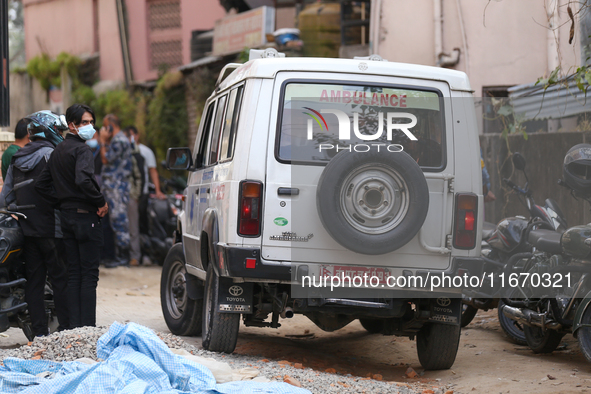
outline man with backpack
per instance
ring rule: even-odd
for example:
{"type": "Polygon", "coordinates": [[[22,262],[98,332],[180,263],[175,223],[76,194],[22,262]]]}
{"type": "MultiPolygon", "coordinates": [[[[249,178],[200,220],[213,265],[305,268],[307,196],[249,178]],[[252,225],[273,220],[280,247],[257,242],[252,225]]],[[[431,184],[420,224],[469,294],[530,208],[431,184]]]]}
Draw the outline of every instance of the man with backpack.
{"type": "Polygon", "coordinates": [[[65,118],[49,111],[39,111],[26,117],[28,134],[31,141],[13,155],[0,197],[0,206],[15,203],[20,206],[33,205],[34,209],[24,211],[27,217],[18,219],[25,238],[24,257],[26,274],[25,297],[31,319],[31,326],[34,336],[45,336],[49,334],[45,303],[45,289],[47,275],[51,283],[59,326],[58,330],[70,328],[70,318],[67,293],[68,283],[67,267],[63,257],[64,249],[62,238],[61,217],[50,201],[46,200],[35,188],[34,182],[15,190],[12,188],[17,184],[31,180],[37,181],[45,168],[57,144],[63,141],[62,132],[68,128],[65,118]]]}

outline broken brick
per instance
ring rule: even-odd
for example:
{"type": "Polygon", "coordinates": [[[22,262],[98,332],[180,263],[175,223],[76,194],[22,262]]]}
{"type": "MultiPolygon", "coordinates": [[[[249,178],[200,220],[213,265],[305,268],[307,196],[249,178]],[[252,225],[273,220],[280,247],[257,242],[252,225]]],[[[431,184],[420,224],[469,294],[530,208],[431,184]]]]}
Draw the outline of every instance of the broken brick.
{"type": "Polygon", "coordinates": [[[286,375],[283,380],[284,382],[294,386],[297,387],[301,387],[301,383],[296,379],[290,376],[286,375]]]}
{"type": "Polygon", "coordinates": [[[418,375],[415,370],[411,367],[409,367],[406,371],[405,373],[408,378],[417,378],[418,376],[418,375]]]}

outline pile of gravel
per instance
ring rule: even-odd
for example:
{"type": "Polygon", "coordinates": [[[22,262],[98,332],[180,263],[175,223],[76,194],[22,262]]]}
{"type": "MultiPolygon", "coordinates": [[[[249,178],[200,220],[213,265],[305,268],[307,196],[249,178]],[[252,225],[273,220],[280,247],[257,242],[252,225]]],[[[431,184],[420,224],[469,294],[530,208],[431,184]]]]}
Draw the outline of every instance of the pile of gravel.
{"type": "MultiPolygon", "coordinates": [[[[170,349],[183,349],[192,354],[228,363],[234,370],[248,367],[259,369],[259,375],[274,381],[294,381],[314,393],[369,393],[373,394],[386,393],[413,394],[453,394],[451,387],[437,387],[438,385],[419,383],[404,383],[388,382],[372,379],[334,373],[321,372],[284,361],[265,360],[257,357],[234,354],[229,355],[210,352],[188,344],[180,338],[169,333],[155,332],[170,349]]],[[[84,327],[66,331],[58,332],[46,337],[40,337],[26,345],[16,349],[3,350],[0,354],[0,362],[9,356],[24,359],[38,359],[58,361],[73,361],[80,358],[86,358],[101,362],[96,355],[96,346],[98,338],[108,331],[108,327],[84,327]]]]}

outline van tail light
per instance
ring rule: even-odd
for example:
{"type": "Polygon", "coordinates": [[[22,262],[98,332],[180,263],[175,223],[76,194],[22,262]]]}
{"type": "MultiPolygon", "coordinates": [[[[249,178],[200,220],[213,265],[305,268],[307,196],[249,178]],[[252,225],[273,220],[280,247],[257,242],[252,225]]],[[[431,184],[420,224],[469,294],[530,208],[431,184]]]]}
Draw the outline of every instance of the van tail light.
{"type": "Polygon", "coordinates": [[[476,194],[470,193],[458,193],[456,196],[456,200],[454,226],[453,246],[457,249],[473,249],[476,245],[476,238],[478,210],[478,198],[476,194]]]}
{"type": "Polygon", "coordinates": [[[240,182],[239,215],[238,234],[242,236],[257,237],[260,235],[261,221],[261,211],[262,191],[263,187],[262,183],[254,181],[244,181],[240,182]]]}

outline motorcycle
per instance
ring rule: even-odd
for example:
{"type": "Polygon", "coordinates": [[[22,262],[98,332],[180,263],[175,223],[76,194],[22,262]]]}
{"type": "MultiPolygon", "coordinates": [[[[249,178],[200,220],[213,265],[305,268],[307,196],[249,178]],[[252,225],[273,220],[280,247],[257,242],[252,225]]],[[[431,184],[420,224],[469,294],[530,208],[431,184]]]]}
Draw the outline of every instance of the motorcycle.
{"type": "MultiPolygon", "coordinates": [[[[17,218],[27,219],[26,215],[21,212],[30,209],[34,209],[35,205],[19,206],[11,204],[6,208],[0,208],[0,333],[12,327],[19,327],[30,342],[34,339],[30,318],[25,300],[25,285],[26,281],[25,264],[21,254],[24,248],[24,237],[17,218]]],[[[45,292],[45,307],[48,318],[48,325],[51,333],[58,329],[59,325],[55,309],[51,284],[46,281],[45,292]]],[[[34,181],[31,180],[14,184],[13,191],[20,189],[34,181]]]]}
{"type": "Polygon", "coordinates": [[[161,182],[166,188],[170,187],[174,190],[172,194],[167,195],[167,199],[160,200],[155,197],[155,190],[153,185],[150,185],[150,194],[147,207],[148,219],[148,227],[145,232],[140,234],[140,240],[141,252],[143,256],[147,256],[152,262],[162,266],[167,253],[173,245],[173,234],[176,229],[178,213],[182,207],[182,194],[176,192],[177,183],[166,180],[161,182]]]}
{"type": "Polygon", "coordinates": [[[560,233],[565,231],[567,227],[566,220],[557,203],[551,199],[546,199],[544,206],[536,205],[525,170],[526,163],[525,159],[518,151],[512,155],[513,163],[515,168],[524,174],[526,182],[523,188],[518,186],[509,179],[503,179],[504,183],[516,192],[524,206],[528,209],[530,216],[529,220],[521,216],[510,217],[502,220],[497,225],[485,223],[483,230],[482,258],[485,264],[485,272],[492,274],[493,281],[483,285],[479,291],[468,289],[464,290],[461,323],[463,328],[470,323],[479,309],[488,310],[498,307],[498,316],[500,325],[509,338],[515,343],[522,345],[527,345],[522,325],[518,322],[507,317],[501,312],[503,304],[502,296],[503,284],[499,274],[511,275],[523,269],[524,263],[531,256],[532,246],[524,235],[533,228],[542,227],[560,233]]]}
{"type": "MultiPolygon", "coordinates": [[[[571,333],[578,339],[581,350],[587,359],[591,361],[591,296],[591,255],[591,225],[570,227],[564,234],[558,234],[544,229],[532,230],[529,234],[528,238],[538,251],[528,261],[524,270],[524,282],[518,281],[514,297],[502,299],[505,304],[502,308],[503,315],[522,324],[527,344],[535,353],[550,353],[558,347],[564,334],[571,333]],[[543,283],[548,278],[548,287],[543,283]]],[[[585,199],[591,203],[591,199],[585,199]]]]}

